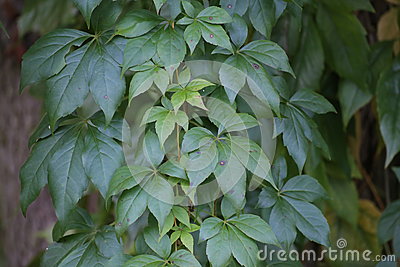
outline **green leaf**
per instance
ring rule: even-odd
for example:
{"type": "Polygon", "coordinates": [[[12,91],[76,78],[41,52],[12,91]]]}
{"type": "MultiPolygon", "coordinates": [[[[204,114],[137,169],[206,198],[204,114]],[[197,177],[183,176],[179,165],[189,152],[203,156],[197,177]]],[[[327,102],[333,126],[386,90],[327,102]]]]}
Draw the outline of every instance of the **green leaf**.
{"type": "Polygon", "coordinates": [[[327,247],[329,246],[329,227],[327,222],[320,210],[312,204],[302,201],[297,200],[287,197],[283,197],[293,208],[296,212],[295,216],[296,220],[296,226],[303,235],[312,241],[316,242],[327,247]]]}
{"type": "Polygon", "coordinates": [[[146,10],[131,10],[124,15],[115,26],[117,35],[121,35],[125,37],[131,38],[140,36],[150,31],[161,23],[163,19],[151,12],[146,10]]]}
{"type": "Polygon", "coordinates": [[[146,192],[150,197],[148,199],[148,207],[150,211],[156,218],[159,224],[160,231],[161,230],[169,213],[171,212],[174,201],[174,192],[172,187],[169,182],[159,175],[155,175],[145,184],[144,188],[146,192]]]}
{"type": "Polygon", "coordinates": [[[225,90],[230,90],[232,94],[228,94],[230,101],[233,102],[240,90],[245,86],[246,80],[247,69],[240,66],[245,66],[247,63],[244,58],[238,55],[235,55],[228,58],[222,65],[219,71],[219,76],[221,83],[225,88],[225,90]]]}
{"type": "Polygon", "coordinates": [[[90,232],[95,225],[92,219],[86,210],[78,207],[73,210],[68,214],[67,219],[63,221],[59,221],[54,225],[52,233],[52,237],[54,241],[59,241],[64,235],[67,231],[72,230],[76,232],[74,233],[90,232]]]}
{"type": "Polygon", "coordinates": [[[147,227],[144,231],[144,238],[147,245],[156,253],[162,258],[166,258],[170,255],[171,251],[171,243],[168,236],[166,235],[165,235],[160,239],[159,233],[157,229],[153,227],[147,227]]]}
{"type": "Polygon", "coordinates": [[[69,126],[61,128],[52,135],[37,142],[33,147],[30,156],[21,168],[20,173],[21,190],[20,199],[22,212],[25,214],[28,206],[38,197],[41,190],[47,183],[49,163],[53,155],[63,143],[65,143],[76,130],[74,127],[69,126]]]}
{"type": "Polygon", "coordinates": [[[117,108],[120,104],[125,93],[126,84],[125,83],[125,79],[121,78],[121,70],[120,66],[122,63],[123,52],[126,41],[122,38],[115,38],[108,42],[103,38],[100,42],[96,44],[91,60],[91,66],[93,66],[93,70],[89,77],[89,88],[95,101],[103,111],[105,115],[107,124],[110,122],[117,108]]]}
{"type": "Polygon", "coordinates": [[[156,132],[160,140],[161,146],[165,143],[166,139],[171,135],[174,130],[175,126],[175,124],[177,124],[186,129],[187,129],[188,125],[188,119],[187,114],[182,111],[177,111],[176,115],[175,112],[164,109],[165,110],[161,112],[156,116],[158,116],[155,127],[156,128],[156,132]]]}
{"type": "Polygon", "coordinates": [[[269,222],[277,238],[282,245],[285,250],[288,251],[295,240],[297,235],[295,222],[296,223],[293,210],[289,203],[281,199],[278,199],[271,212],[269,222]]]}
{"type": "Polygon", "coordinates": [[[228,36],[224,29],[219,25],[215,25],[211,24],[201,21],[199,21],[203,39],[207,42],[214,45],[219,46],[220,46],[229,50],[232,51],[232,47],[228,36]]]}
{"type": "Polygon", "coordinates": [[[173,107],[176,113],[180,108],[185,102],[186,100],[186,92],[183,90],[181,90],[174,93],[171,98],[171,102],[173,107]]]}
{"type": "Polygon", "coordinates": [[[233,16],[233,20],[232,23],[226,25],[228,31],[232,41],[238,48],[242,46],[245,42],[248,36],[248,27],[246,21],[240,16],[236,14],[233,16]]]}
{"type": "Polygon", "coordinates": [[[237,158],[232,152],[230,147],[228,145],[221,143],[217,143],[218,151],[218,163],[214,171],[214,174],[217,180],[223,194],[227,194],[242,178],[245,174],[246,170],[237,158]]]}
{"type": "Polygon", "coordinates": [[[400,78],[400,72],[398,67],[399,61],[396,61],[391,69],[386,71],[382,74],[378,84],[377,95],[377,102],[381,135],[386,145],[386,155],[385,167],[387,167],[395,156],[400,150],[400,139],[397,137],[400,136],[400,110],[399,106],[400,100],[400,86],[399,82],[400,78]]]}
{"type": "Polygon", "coordinates": [[[232,253],[235,259],[243,266],[249,267],[253,267],[259,266],[260,262],[257,256],[258,249],[257,244],[246,236],[241,232],[234,227],[230,226],[228,227],[229,237],[229,241],[232,253]]]}
{"type": "Polygon", "coordinates": [[[154,4],[156,8],[157,13],[159,13],[159,12],[161,8],[166,2],[168,0],[153,0],[154,4]]]}
{"type": "Polygon", "coordinates": [[[328,0],[324,0],[324,3],[330,6],[335,9],[340,11],[344,10],[351,11],[363,10],[371,12],[374,12],[374,9],[370,1],[371,0],[355,0],[348,2],[350,1],[341,0],[333,2],[328,0]]]}
{"type": "Polygon", "coordinates": [[[187,102],[194,107],[197,107],[202,109],[207,110],[202,99],[202,97],[199,92],[195,92],[190,91],[186,92],[186,102],[187,102]]]}
{"type": "Polygon", "coordinates": [[[155,34],[153,33],[148,33],[146,35],[128,40],[124,53],[123,63],[122,68],[122,73],[124,73],[130,68],[134,66],[140,65],[150,60],[156,53],[156,46],[154,42],[153,38],[155,34]]]}
{"type": "Polygon", "coordinates": [[[182,152],[184,153],[191,152],[205,145],[210,143],[214,137],[213,133],[208,130],[208,129],[200,127],[195,127],[188,130],[184,136],[182,144],[182,152]]]}
{"type": "Polygon", "coordinates": [[[187,211],[183,208],[178,206],[174,206],[172,209],[172,212],[175,217],[182,223],[188,227],[190,228],[191,227],[189,215],[187,211]]]}
{"type": "Polygon", "coordinates": [[[165,67],[171,66],[179,63],[183,61],[185,57],[186,53],[186,48],[185,41],[182,34],[178,33],[178,29],[173,29],[170,27],[161,33],[160,38],[157,43],[157,53],[165,67]]]}
{"type": "Polygon", "coordinates": [[[123,9],[122,3],[120,2],[109,0],[103,0],[99,6],[93,11],[91,19],[91,26],[96,33],[98,33],[107,30],[112,29],[121,13],[123,9]]]}
{"type": "Polygon", "coordinates": [[[105,135],[93,127],[89,126],[85,139],[85,149],[83,155],[83,162],[86,174],[103,196],[105,198],[108,191],[110,182],[114,173],[124,162],[124,156],[121,145],[117,143],[111,138],[105,135]]]}
{"type": "Polygon", "coordinates": [[[216,85],[206,80],[202,79],[195,79],[191,81],[185,86],[185,90],[192,91],[199,91],[207,87],[216,85]]]}
{"type": "Polygon", "coordinates": [[[275,23],[275,5],[273,0],[250,0],[249,7],[249,16],[252,23],[255,29],[267,38],[271,36],[272,28],[275,23]]]}
{"type": "Polygon", "coordinates": [[[281,194],[297,199],[312,202],[318,199],[325,197],[327,193],[318,182],[317,180],[307,175],[300,175],[302,176],[297,176],[290,179],[284,186],[281,190],[281,194]]]}
{"type": "Polygon", "coordinates": [[[199,238],[199,242],[202,242],[211,238],[220,233],[224,225],[223,221],[220,219],[216,217],[210,217],[208,218],[202,222],[200,230],[199,238]]]}
{"type": "Polygon", "coordinates": [[[326,57],[327,61],[330,65],[341,77],[349,79],[355,82],[360,86],[364,87],[365,86],[368,61],[369,47],[365,35],[366,33],[360,22],[355,15],[345,12],[334,12],[322,5],[321,5],[317,13],[317,23],[324,42],[324,48],[326,48],[326,57]]]}
{"type": "Polygon", "coordinates": [[[259,216],[251,214],[242,214],[242,215],[234,217],[228,220],[228,222],[238,228],[238,229],[249,237],[260,242],[267,244],[271,244],[279,246],[278,240],[277,240],[275,235],[270,226],[262,219],[259,216]]]}
{"type": "Polygon", "coordinates": [[[400,167],[392,167],[392,169],[396,176],[399,181],[400,181],[400,167]]]}
{"type": "Polygon", "coordinates": [[[29,49],[23,56],[21,72],[21,76],[20,91],[21,91],[27,86],[44,80],[60,72],[66,64],[65,57],[69,52],[72,46],[79,46],[91,36],[89,34],[78,30],[66,29],[62,30],[60,29],[47,34],[42,37],[33,45],[29,49]]]}
{"type": "Polygon", "coordinates": [[[107,194],[106,200],[108,200],[111,196],[119,194],[123,191],[131,189],[143,181],[146,177],[152,173],[152,171],[150,168],[141,166],[123,166],[116,170],[109,184],[109,188],[107,194]]]}
{"type": "Polygon", "coordinates": [[[168,87],[170,80],[168,72],[164,69],[160,68],[158,68],[154,76],[154,82],[155,84],[161,92],[164,95],[168,87]]]}
{"type": "Polygon", "coordinates": [[[396,200],[398,201],[393,202],[385,209],[380,218],[378,225],[378,237],[381,244],[385,243],[392,239],[395,235],[396,228],[400,225],[400,215],[399,211],[400,207],[400,200],[396,200]]]}
{"type": "Polygon", "coordinates": [[[193,253],[194,240],[192,235],[188,232],[184,231],[182,231],[180,238],[181,241],[184,246],[192,253],[193,253]]]}
{"type": "Polygon", "coordinates": [[[260,146],[253,141],[247,138],[239,136],[231,136],[230,138],[232,151],[235,155],[246,168],[251,172],[261,178],[266,180],[274,186],[275,184],[272,178],[269,173],[271,165],[269,160],[260,146]]]}
{"type": "Polygon", "coordinates": [[[74,234],[66,237],[57,243],[53,243],[44,254],[41,262],[41,266],[56,267],[79,267],[100,265],[101,266],[105,266],[112,257],[117,254],[122,254],[123,250],[121,245],[118,241],[114,232],[111,227],[105,227],[86,234],[74,234]]]}
{"type": "Polygon", "coordinates": [[[211,6],[206,8],[199,13],[196,18],[205,22],[213,24],[222,24],[231,23],[232,19],[230,15],[223,9],[215,6],[211,6]]]}
{"type": "Polygon", "coordinates": [[[224,8],[232,17],[235,13],[241,16],[243,16],[246,12],[248,8],[249,4],[249,0],[221,0],[220,3],[221,7],[224,8]]]}
{"type": "Polygon", "coordinates": [[[321,95],[311,90],[304,89],[298,91],[291,97],[289,101],[293,104],[311,111],[318,114],[322,114],[330,112],[336,112],[336,111],[332,104],[325,98],[321,95]]]}
{"type": "Polygon", "coordinates": [[[221,267],[226,266],[231,256],[231,246],[229,246],[231,240],[230,235],[226,226],[222,226],[222,228],[218,234],[214,235],[211,239],[207,241],[206,252],[208,259],[213,266],[217,267],[221,267]]]}
{"type": "Polygon", "coordinates": [[[271,41],[265,40],[258,40],[250,43],[239,50],[247,55],[264,64],[281,71],[284,71],[291,74],[294,78],[295,76],[291,67],[287,56],[284,50],[277,44],[271,41]]]}
{"type": "Polygon", "coordinates": [[[183,249],[173,252],[169,259],[172,262],[179,267],[185,267],[189,266],[194,267],[201,267],[200,263],[197,260],[194,255],[185,250],[181,250],[183,249]]]}
{"type": "Polygon", "coordinates": [[[151,255],[139,255],[137,256],[136,256],[131,259],[124,264],[123,267],[154,267],[162,265],[164,262],[164,260],[158,257],[151,255]]]}
{"type": "Polygon", "coordinates": [[[201,38],[201,28],[198,22],[195,22],[186,27],[184,34],[184,39],[189,47],[192,55],[201,38]]]}
{"type": "Polygon", "coordinates": [[[362,90],[354,83],[348,80],[344,80],[339,84],[338,99],[340,103],[343,122],[346,128],[348,124],[353,115],[362,107],[368,103],[371,100],[372,96],[369,92],[366,92],[362,90]]]}
{"type": "Polygon", "coordinates": [[[169,175],[169,176],[183,179],[187,179],[186,173],[182,166],[177,161],[173,159],[169,159],[169,160],[162,164],[158,169],[159,172],[163,174],[169,175]]]}
{"type": "Polygon", "coordinates": [[[270,187],[265,187],[267,188],[263,188],[259,195],[257,206],[259,208],[269,208],[273,206],[274,206],[278,199],[278,195],[276,190],[270,187]]]}
{"type": "Polygon", "coordinates": [[[131,102],[133,98],[143,93],[149,89],[152,85],[154,81],[154,76],[156,72],[156,70],[154,67],[147,70],[141,72],[137,72],[132,78],[129,89],[129,102],[131,102]]]}
{"type": "Polygon", "coordinates": [[[86,45],[76,50],[67,56],[65,68],[59,73],[48,80],[46,85],[52,89],[47,91],[45,105],[49,117],[50,127],[54,129],[55,124],[58,119],[73,112],[76,108],[81,106],[89,93],[89,86],[88,82],[90,78],[88,71],[91,59],[93,56],[93,46],[86,44],[86,45]]]}
{"type": "Polygon", "coordinates": [[[148,131],[145,136],[144,138],[143,145],[143,153],[146,158],[153,167],[154,168],[155,168],[163,161],[165,154],[165,153],[161,148],[161,146],[156,134],[152,131],[148,131]]]}
{"type": "Polygon", "coordinates": [[[88,185],[88,180],[86,176],[82,160],[82,155],[84,148],[83,128],[78,126],[65,133],[63,140],[54,152],[48,164],[48,179],[50,194],[51,194],[57,217],[61,220],[64,220],[70,211],[73,210],[76,204],[82,196],[88,185]]]}
{"type": "Polygon", "coordinates": [[[247,77],[247,81],[251,91],[258,98],[262,101],[267,103],[271,108],[274,111],[279,115],[279,106],[280,100],[279,95],[275,86],[270,76],[266,70],[256,61],[249,57],[245,56],[245,60],[250,64],[246,64],[247,72],[248,76],[247,77]]]}
{"type": "MultiPolygon", "coordinates": [[[[172,213],[171,213],[166,217],[165,222],[160,232],[160,238],[167,234],[172,228],[174,225],[174,221],[175,219],[172,213]]],[[[172,244],[172,239],[171,242],[172,244]]]]}
{"type": "Polygon", "coordinates": [[[101,0],[73,0],[74,3],[80,11],[85,19],[87,25],[90,26],[90,22],[92,13],[97,6],[103,1],[101,0]]]}
{"type": "Polygon", "coordinates": [[[146,209],[147,203],[147,194],[141,186],[137,186],[132,189],[123,192],[119,198],[116,207],[116,231],[118,235],[122,235],[127,229],[129,225],[133,223],[143,214],[146,209]]]}
{"type": "Polygon", "coordinates": [[[297,76],[295,83],[297,89],[309,88],[310,89],[317,90],[320,86],[320,81],[324,68],[325,57],[321,39],[313,16],[307,15],[303,19],[302,28],[307,30],[302,31],[298,50],[294,56],[292,63],[293,69],[297,76]]]}
{"type": "Polygon", "coordinates": [[[123,141],[122,137],[122,133],[123,129],[124,119],[120,113],[115,114],[112,120],[108,123],[107,124],[103,113],[101,112],[97,112],[90,118],[90,122],[101,132],[107,136],[115,139],[122,142],[123,141]]]}

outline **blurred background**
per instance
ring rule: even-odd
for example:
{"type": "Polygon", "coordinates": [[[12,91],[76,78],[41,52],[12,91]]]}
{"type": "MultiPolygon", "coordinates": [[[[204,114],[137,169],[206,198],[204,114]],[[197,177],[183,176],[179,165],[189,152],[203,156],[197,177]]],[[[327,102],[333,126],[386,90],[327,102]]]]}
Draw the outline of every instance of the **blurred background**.
{"type": "MultiPolygon", "coordinates": [[[[85,29],[84,21],[70,0],[0,0],[0,19],[1,23],[0,36],[0,266],[18,267],[34,265],[43,250],[51,239],[51,230],[56,220],[48,193],[45,189],[37,201],[29,208],[26,218],[22,216],[19,205],[19,169],[28,155],[28,138],[42,116],[43,90],[39,84],[32,90],[26,90],[21,96],[18,91],[21,58],[25,51],[42,35],[56,28],[63,27],[85,29]]],[[[361,103],[356,104],[354,113],[356,117],[351,120],[349,130],[343,131],[341,114],[331,115],[321,123],[325,138],[336,147],[336,156],[334,164],[349,168],[349,174],[343,171],[345,177],[338,182],[329,178],[329,168],[319,171],[325,173],[335,197],[324,211],[332,227],[332,235],[338,234],[348,231],[360,246],[379,252],[381,248],[377,241],[376,227],[380,214],[389,203],[399,197],[399,185],[393,170],[384,168],[385,153],[377,121],[375,101],[368,97],[361,103]]],[[[356,11],[355,14],[366,30],[366,39],[371,46],[379,42],[389,47],[389,55],[396,54],[400,51],[400,36],[398,15],[400,2],[396,0],[371,0],[374,11],[356,11]],[[386,44],[380,41],[391,41],[386,44]]],[[[274,39],[287,49],[291,48],[288,43],[290,31],[284,16],[278,23],[274,39]]],[[[336,106],[340,106],[337,94],[337,81],[330,75],[320,76],[319,87],[328,84],[334,87],[331,91],[325,89],[325,94],[336,106]]],[[[135,5],[146,7],[153,3],[149,1],[133,1],[135,5]]],[[[400,165],[399,157],[394,159],[392,166],[400,165]]],[[[306,35],[309,28],[305,27],[302,31],[306,35]]],[[[384,58],[384,53],[376,56],[384,58]]],[[[385,253],[391,252],[389,247],[385,253]]]]}

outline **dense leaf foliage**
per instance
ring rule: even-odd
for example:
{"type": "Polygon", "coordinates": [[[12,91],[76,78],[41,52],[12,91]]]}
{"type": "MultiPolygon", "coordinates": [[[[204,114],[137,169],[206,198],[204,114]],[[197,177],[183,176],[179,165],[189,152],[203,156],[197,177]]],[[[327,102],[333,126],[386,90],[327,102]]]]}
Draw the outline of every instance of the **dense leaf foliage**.
{"type": "MultiPolygon", "coordinates": [[[[398,59],[392,60],[391,45],[379,44],[372,49],[367,42],[365,30],[355,14],[356,10],[374,11],[368,0],[347,1],[313,0],[233,0],[207,1],[185,0],[123,1],[99,0],[73,1],[82,15],[87,30],[57,29],[41,37],[23,56],[20,89],[45,84],[45,115],[30,139],[31,154],[21,169],[21,206],[24,213],[47,184],[58,220],[53,230],[53,243],[43,255],[42,266],[180,266],[266,266],[257,255],[263,245],[276,249],[301,248],[307,240],[327,247],[344,232],[358,228],[358,196],[351,178],[357,176],[356,158],[347,150],[345,133],[357,111],[375,97],[380,128],[387,153],[386,167],[390,165],[400,148],[400,76],[398,59]],[[135,105],[147,95],[157,96],[157,101],[145,110],[137,123],[144,133],[134,131],[134,144],[127,144],[125,137],[126,117],[141,111],[135,105]],[[82,208],[86,196],[96,191],[101,195],[103,216],[94,222],[90,214],[82,208]],[[190,67],[190,60],[210,60],[220,62],[213,67],[217,78],[197,77],[190,67]],[[275,157],[266,152],[259,135],[266,120],[274,123],[272,136],[277,143],[275,157]],[[203,202],[213,192],[197,189],[211,183],[219,187],[216,198],[203,202]],[[329,228],[333,217],[338,217],[346,226],[329,228]],[[244,103],[244,95],[251,95],[250,109],[244,103]],[[337,93],[332,87],[332,79],[338,80],[337,93]],[[267,110],[260,121],[258,110],[267,110]],[[124,146],[133,146],[135,151],[126,151],[124,146]]],[[[395,253],[400,254],[400,222],[398,201],[388,205],[379,223],[379,242],[385,243],[392,240],[395,253]]],[[[26,18],[22,17],[21,22],[26,29],[26,18]]],[[[26,12],[36,12],[31,6],[26,12]]]]}

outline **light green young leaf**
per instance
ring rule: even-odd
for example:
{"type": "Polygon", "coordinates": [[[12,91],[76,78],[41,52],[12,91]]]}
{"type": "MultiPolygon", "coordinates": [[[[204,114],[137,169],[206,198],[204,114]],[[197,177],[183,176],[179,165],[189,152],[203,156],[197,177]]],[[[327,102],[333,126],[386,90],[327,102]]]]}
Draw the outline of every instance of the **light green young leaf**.
{"type": "Polygon", "coordinates": [[[79,46],[91,36],[89,34],[81,31],[69,29],[60,29],[49,33],[40,38],[35,44],[30,47],[28,51],[24,54],[22,64],[21,75],[20,92],[27,86],[46,79],[60,72],[66,64],[65,56],[68,54],[72,46],[79,46]]]}
{"type": "Polygon", "coordinates": [[[182,232],[180,238],[181,241],[184,246],[192,253],[194,253],[193,247],[194,245],[194,241],[193,237],[189,232],[183,231],[182,232]]]}
{"type": "Polygon", "coordinates": [[[205,106],[201,96],[200,93],[196,92],[188,91],[186,93],[186,102],[195,107],[201,108],[202,109],[207,110],[207,108],[205,106]]]}
{"type": "Polygon", "coordinates": [[[190,228],[191,227],[189,215],[187,211],[182,207],[176,206],[175,205],[172,209],[172,212],[173,214],[178,220],[179,221],[185,225],[190,228]]]}
{"type": "Polygon", "coordinates": [[[129,38],[137,37],[142,35],[150,31],[161,23],[163,19],[151,12],[146,10],[139,10],[135,9],[126,13],[119,21],[116,25],[116,34],[129,38]]]}
{"type": "Polygon", "coordinates": [[[154,76],[156,72],[156,68],[151,68],[151,69],[136,73],[132,78],[130,85],[129,92],[129,101],[132,101],[133,98],[143,93],[149,89],[152,85],[154,80],[154,76]]]}
{"type": "Polygon", "coordinates": [[[88,27],[90,26],[90,22],[92,13],[97,6],[103,1],[101,0],[72,0],[77,7],[80,11],[85,19],[86,23],[88,27]]]}

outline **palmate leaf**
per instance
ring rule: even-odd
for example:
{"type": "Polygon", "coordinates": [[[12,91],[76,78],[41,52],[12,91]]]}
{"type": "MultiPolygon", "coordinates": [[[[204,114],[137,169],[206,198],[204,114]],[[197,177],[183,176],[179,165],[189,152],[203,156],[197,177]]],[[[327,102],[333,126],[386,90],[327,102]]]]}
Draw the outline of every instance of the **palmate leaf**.
{"type": "Polygon", "coordinates": [[[65,237],[57,243],[52,244],[44,254],[42,259],[41,266],[58,267],[73,267],[96,266],[105,266],[108,261],[116,254],[122,254],[123,250],[121,245],[117,239],[114,230],[110,227],[104,227],[95,231],[84,234],[75,234],[65,237]]]}
{"type": "Polygon", "coordinates": [[[73,0],[74,3],[81,12],[89,28],[92,13],[97,6],[103,1],[101,0],[73,0]]]}
{"type": "Polygon", "coordinates": [[[22,91],[27,86],[46,79],[60,72],[66,64],[65,56],[68,54],[72,46],[79,46],[91,36],[89,34],[81,31],[69,29],[65,29],[63,30],[56,30],[43,36],[24,54],[22,63],[20,89],[22,91]]]}
{"type": "Polygon", "coordinates": [[[20,170],[21,190],[20,200],[23,213],[25,214],[28,206],[37,198],[41,190],[47,183],[49,163],[53,155],[60,145],[68,139],[72,132],[76,131],[75,127],[70,126],[68,127],[63,127],[53,135],[40,141],[33,146],[31,154],[20,170]]]}
{"type": "Polygon", "coordinates": [[[163,236],[160,240],[159,235],[159,233],[157,229],[158,228],[151,227],[147,227],[144,231],[144,238],[147,245],[156,253],[162,258],[168,258],[171,252],[171,242],[168,236],[167,235],[163,236]]]}
{"type": "Polygon", "coordinates": [[[142,266],[151,267],[162,266],[165,262],[167,260],[175,265],[179,267],[185,267],[189,266],[194,267],[201,267],[201,266],[197,259],[191,253],[186,250],[181,249],[172,253],[167,259],[163,259],[156,256],[150,255],[142,255],[136,256],[131,259],[124,264],[123,267],[144,267],[142,266]]]}

